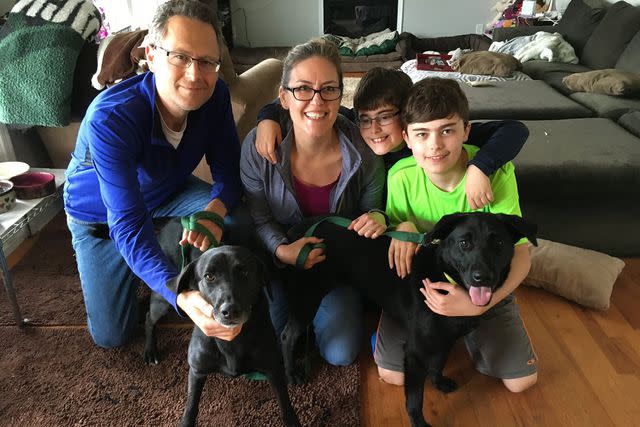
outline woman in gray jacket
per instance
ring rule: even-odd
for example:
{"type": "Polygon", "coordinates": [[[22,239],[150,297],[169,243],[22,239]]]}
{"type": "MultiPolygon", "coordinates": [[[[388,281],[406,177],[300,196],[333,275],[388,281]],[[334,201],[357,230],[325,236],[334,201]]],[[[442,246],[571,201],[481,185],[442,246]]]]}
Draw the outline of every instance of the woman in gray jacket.
{"type": "MultiPolygon", "coordinates": [[[[241,160],[241,177],[259,240],[279,265],[294,265],[300,249],[307,243],[319,243],[317,238],[302,238],[292,242],[287,239],[286,231],[308,217],[331,214],[355,218],[351,228],[363,235],[379,234],[385,230],[385,217],[378,210],[382,208],[385,173],[382,161],[365,144],[357,127],[351,122],[338,114],[343,87],[340,59],[337,49],[332,43],[321,39],[316,39],[292,48],[285,60],[279,96],[282,107],[288,111],[290,122],[288,133],[278,148],[278,163],[272,164],[257,153],[255,145],[256,129],[252,130],[243,142],[241,160]]],[[[314,319],[315,338],[321,354],[331,365],[347,365],[354,361],[359,351],[363,332],[362,306],[359,295],[351,287],[341,287],[325,296],[314,319]]],[[[271,315],[276,331],[280,334],[287,320],[286,300],[279,280],[272,282],[271,315]]],[[[304,267],[309,268],[325,259],[322,249],[313,249],[304,267]]]]}

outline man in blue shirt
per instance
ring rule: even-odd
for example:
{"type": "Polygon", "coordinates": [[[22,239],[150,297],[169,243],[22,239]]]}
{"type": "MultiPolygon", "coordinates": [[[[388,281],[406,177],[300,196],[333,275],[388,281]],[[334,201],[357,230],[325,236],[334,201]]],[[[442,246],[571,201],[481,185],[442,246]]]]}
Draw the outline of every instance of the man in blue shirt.
{"type": "MultiPolygon", "coordinates": [[[[240,146],[232,114],[228,87],[218,77],[221,35],[217,26],[215,12],[198,1],[172,0],[159,7],[149,32],[152,43],[146,51],[151,72],[124,81],[100,94],[91,104],[81,125],[76,145],[66,175],[64,202],[81,280],[90,334],[97,345],[107,347],[119,346],[133,336],[139,319],[136,295],[136,275],[165,298],[180,312],[185,312],[207,335],[232,340],[241,330],[222,327],[211,316],[212,307],[196,291],[184,291],[176,295],[165,285],[179,273],[161,251],[153,230],[152,217],[189,215],[202,210],[213,212],[225,218],[225,228],[233,234],[233,222],[228,214],[238,203],[242,194],[239,173],[240,146]],[[204,155],[215,182],[212,186],[190,175],[204,155]],[[95,223],[109,224],[111,240],[95,238],[91,233],[95,223]]],[[[201,233],[185,230],[181,244],[189,243],[204,251],[211,242],[201,233]]],[[[219,242],[224,231],[209,220],[199,220],[219,242]]],[[[226,232],[225,240],[235,239],[226,232]]]]}

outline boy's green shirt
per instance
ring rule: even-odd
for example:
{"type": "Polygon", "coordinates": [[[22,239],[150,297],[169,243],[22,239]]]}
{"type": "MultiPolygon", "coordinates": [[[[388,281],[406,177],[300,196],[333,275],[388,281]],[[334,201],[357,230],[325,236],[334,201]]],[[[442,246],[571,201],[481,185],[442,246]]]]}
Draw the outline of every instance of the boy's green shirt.
{"type": "MultiPolygon", "coordinates": [[[[404,221],[410,221],[415,224],[419,232],[423,233],[431,230],[437,221],[447,214],[472,211],[468,203],[465,191],[466,173],[453,191],[447,192],[440,189],[431,182],[422,168],[418,166],[413,156],[398,161],[390,170],[388,176],[387,198],[386,211],[389,217],[391,224],[395,226],[404,221]]],[[[494,197],[494,201],[477,211],[507,214],[521,216],[515,170],[512,163],[508,162],[489,177],[494,197]]],[[[471,145],[462,145],[471,160],[480,148],[471,145]]],[[[526,242],[526,239],[521,239],[518,244],[526,242]]]]}

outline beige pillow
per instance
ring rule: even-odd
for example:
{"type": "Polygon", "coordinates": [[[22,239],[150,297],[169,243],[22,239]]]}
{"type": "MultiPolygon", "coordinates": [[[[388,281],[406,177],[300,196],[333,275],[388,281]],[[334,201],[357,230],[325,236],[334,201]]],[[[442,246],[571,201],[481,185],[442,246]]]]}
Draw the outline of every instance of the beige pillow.
{"type": "Polygon", "coordinates": [[[541,288],[575,302],[586,307],[602,310],[608,309],[613,286],[625,263],[620,259],[598,252],[541,239],[538,239],[538,247],[531,247],[531,269],[523,284],[541,288]]]}
{"type": "Polygon", "coordinates": [[[629,96],[640,95],[640,75],[635,73],[613,69],[606,69],[572,74],[563,78],[563,83],[570,89],[574,91],[597,93],[616,96],[629,96]]]}
{"type": "Polygon", "coordinates": [[[510,55],[502,53],[485,51],[474,51],[462,55],[459,60],[458,66],[456,70],[462,74],[489,75],[501,77],[508,77],[512,76],[513,72],[521,68],[521,62],[514,57],[510,55]]]}

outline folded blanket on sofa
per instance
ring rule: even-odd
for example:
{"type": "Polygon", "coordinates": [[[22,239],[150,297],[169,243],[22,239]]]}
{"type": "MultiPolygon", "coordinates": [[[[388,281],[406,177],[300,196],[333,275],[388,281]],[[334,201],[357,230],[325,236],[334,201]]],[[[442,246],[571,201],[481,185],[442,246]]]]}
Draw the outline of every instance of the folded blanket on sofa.
{"type": "Polygon", "coordinates": [[[391,31],[389,28],[382,31],[358,38],[351,38],[343,36],[338,36],[329,34],[322,36],[333,42],[338,47],[340,55],[345,56],[366,56],[389,53],[395,50],[399,37],[397,31],[391,31]]]}
{"type": "Polygon", "coordinates": [[[135,75],[149,70],[146,64],[144,48],[142,46],[148,31],[147,29],[120,33],[108,37],[101,42],[98,52],[98,61],[97,70],[92,79],[92,86],[98,90],[102,90],[106,86],[110,86],[135,75]]]}
{"type": "Polygon", "coordinates": [[[76,61],[85,40],[96,34],[100,26],[100,14],[90,0],[49,1],[41,0],[20,0],[12,9],[5,24],[0,31],[0,122],[19,125],[64,126],[69,123],[71,106],[70,102],[76,61]]]}
{"type": "Polygon", "coordinates": [[[494,42],[489,46],[489,51],[510,54],[520,61],[524,62],[529,60],[540,59],[552,62],[561,62],[574,64],[578,64],[578,59],[572,46],[558,33],[549,33],[541,31],[529,36],[516,37],[505,42],[494,42]]]}

